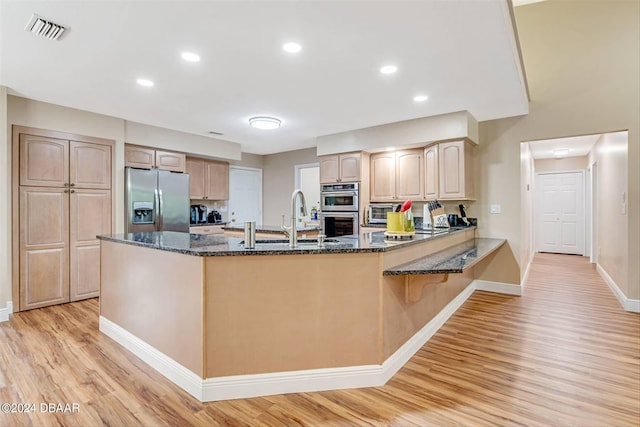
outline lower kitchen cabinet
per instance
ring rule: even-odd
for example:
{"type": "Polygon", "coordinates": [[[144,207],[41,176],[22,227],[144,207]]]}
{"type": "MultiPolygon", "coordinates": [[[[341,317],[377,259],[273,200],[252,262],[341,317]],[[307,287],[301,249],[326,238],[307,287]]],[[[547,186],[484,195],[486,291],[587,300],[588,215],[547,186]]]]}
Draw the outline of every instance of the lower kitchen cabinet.
{"type": "Polygon", "coordinates": [[[30,309],[95,297],[99,296],[100,280],[100,245],[96,235],[111,233],[111,190],[39,188],[40,187],[21,187],[20,192],[20,284],[20,310],[30,309]]]}

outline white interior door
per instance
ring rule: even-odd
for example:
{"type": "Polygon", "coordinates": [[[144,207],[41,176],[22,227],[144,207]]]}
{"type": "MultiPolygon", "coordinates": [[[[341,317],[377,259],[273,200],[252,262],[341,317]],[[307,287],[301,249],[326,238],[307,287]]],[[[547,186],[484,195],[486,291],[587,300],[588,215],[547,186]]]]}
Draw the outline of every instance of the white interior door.
{"type": "Polygon", "coordinates": [[[262,169],[244,168],[231,166],[229,172],[229,221],[233,224],[243,224],[247,221],[252,221],[262,225],[262,169]]]}
{"type": "Polygon", "coordinates": [[[584,255],[585,216],[584,211],[584,177],[583,172],[536,174],[536,248],[538,252],[547,252],[584,255]]]}

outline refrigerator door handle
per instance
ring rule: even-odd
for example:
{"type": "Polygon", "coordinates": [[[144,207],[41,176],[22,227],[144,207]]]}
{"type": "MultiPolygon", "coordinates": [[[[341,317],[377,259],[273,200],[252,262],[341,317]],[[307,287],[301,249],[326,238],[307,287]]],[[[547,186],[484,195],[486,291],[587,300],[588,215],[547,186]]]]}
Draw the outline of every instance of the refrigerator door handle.
{"type": "Polygon", "coordinates": [[[158,215],[159,219],[158,225],[159,224],[157,232],[158,231],[163,231],[164,227],[163,196],[162,190],[158,188],[157,193],[158,191],[158,195],[159,217],[158,215]]]}
{"type": "Polygon", "coordinates": [[[154,189],[154,209],[156,214],[154,219],[155,225],[155,231],[161,230],[160,229],[160,225],[161,227],[160,220],[161,222],[160,207],[160,199],[158,189],[154,189]]]}

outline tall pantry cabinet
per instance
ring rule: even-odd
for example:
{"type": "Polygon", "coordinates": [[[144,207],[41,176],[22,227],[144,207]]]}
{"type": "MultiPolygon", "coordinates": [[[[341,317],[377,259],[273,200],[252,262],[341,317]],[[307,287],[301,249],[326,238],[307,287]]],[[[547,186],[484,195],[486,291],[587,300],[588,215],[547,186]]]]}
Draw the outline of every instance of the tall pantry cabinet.
{"type": "Polygon", "coordinates": [[[95,235],[111,233],[113,228],[112,205],[112,171],[113,141],[49,131],[14,126],[13,139],[13,180],[14,184],[13,209],[14,237],[14,258],[13,262],[14,297],[19,295],[19,311],[99,296],[100,278],[100,244],[95,235]]]}

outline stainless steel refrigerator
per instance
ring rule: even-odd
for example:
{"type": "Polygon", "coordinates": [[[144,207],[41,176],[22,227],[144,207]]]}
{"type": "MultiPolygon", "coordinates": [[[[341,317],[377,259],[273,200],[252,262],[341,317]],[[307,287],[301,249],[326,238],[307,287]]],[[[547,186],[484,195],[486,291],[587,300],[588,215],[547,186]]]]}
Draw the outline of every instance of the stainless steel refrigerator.
{"type": "Polygon", "coordinates": [[[167,171],[155,169],[148,170],[125,167],[125,233],[137,232],[170,231],[189,232],[190,209],[189,186],[189,175],[185,173],[174,173],[167,171]]]}

